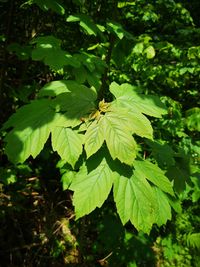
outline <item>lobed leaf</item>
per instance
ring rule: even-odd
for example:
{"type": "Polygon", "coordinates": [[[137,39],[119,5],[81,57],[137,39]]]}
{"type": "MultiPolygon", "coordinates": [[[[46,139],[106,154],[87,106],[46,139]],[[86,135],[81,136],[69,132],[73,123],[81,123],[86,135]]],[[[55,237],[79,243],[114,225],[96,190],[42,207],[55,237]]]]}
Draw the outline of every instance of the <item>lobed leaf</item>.
{"type": "Polygon", "coordinates": [[[144,177],[139,174],[135,172],[130,178],[123,176],[119,176],[114,182],[114,198],[117,208],[118,213],[123,224],[128,223],[129,219],[138,231],[142,230],[146,233],[149,233],[154,222],[155,218],[155,214],[156,204],[152,188],[151,187],[144,177]]]}
{"type": "Polygon", "coordinates": [[[35,158],[39,154],[47,140],[49,136],[51,129],[55,122],[55,111],[51,108],[49,100],[36,100],[21,108],[5,123],[4,128],[14,127],[14,129],[8,133],[5,139],[7,143],[6,148],[6,153],[11,161],[15,163],[23,162],[31,155],[35,158]]]}
{"type": "Polygon", "coordinates": [[[171,207],[170,205],[167,197],[163,191],[157,187],[153,187],[154,193],[156,199],[157,205],[157,210],[155,218],[155,223],[159,226],[166,224],[167,220],[171,220],[172,215],[171,214],[171,207]]]}
{"type": "Polygon", "coordinates": [[[168,178],[165,176],[163,171],[156,165],[146,160],[144,161],[140,161],[138,160],[134,162],[134,167],[137,172],[138,173],[142,176],[147,179],[158,187],[163,191],[173,196],[174,194],[172,185],[168,178]]]}
{"type": "Polygon", "coordinates": [[[94,120],[90,125],[87,130],[85,136],[85,151],[86,149],[87,158],[88,158],[95,153],[100,149],[104,141],[104,133],[100,123],[99,124],[97,120],[94,120]]]}
{"type": "Polygon", "coordinates": [[[80,63],[76,60],[67,52],[61,49],[61,40],[56,38],[53,36],[47,36],[43,37],[39,37],[34,39],[31,43],[34,44],[36,43],[36,47],[32,50],[32,59],[37,61],[41,61],[42,60],[45,64],[49,66],[54,70],[58,70],[62,69],[65,65],[69,65],[73,67],[75,67],[80,63]]]}
{"type": "Polygon", "coordinates": [[[73,168],[82,152],[82,139],[81,135],[69,128],[59,127],[55,127],[52,131],[52,137],[51,135],[52,140],[52,144],[53,150],[58,152],[59,156],[64,160],[66,160],[73,168]]]}
{"type": "Polygon", "coordinates": [[[144,95],[139,93],[139,89],[137,93],[137,91],[136,87],[129,84],[122,84],[121,86],[114,82],[110,84],[110,90],[112,94],[116,97],[115,104],[116,102],[116,106],[122,107],[126,107],[127,108],[133,112],[140,112],[145,114],[151,116],[159,118],[161,117],[161,115],[167,114],[167,110],[164,104],[160,101],[159,97],[151,95],[144,95]]]}
{"type": "Polygon", "coordinates": [[[107,112],[100,120],[100,124],[102,128],[104,134],[104,138],[106,142],[107,146],[112,157],[114,159],[118,158],[120,161],[130,165],[132,164],[136,156],[136,153],[137,145],[130,131],[130,126],[126,124],[122,124],[124,119],[126,122],[126,117],[121,116],[123,117],[120,118],[117,114],[111,112],[107,112]]]}
{"type": "Polygon", "coordinates": [[[74,191],[73,200],[73,204],[75,208],[76,217],[77,219],[92,212],[96,207],[101,207],[104,202],[107,198],[109,194],[113,184],[113,180],[116,174],[112,172],[105,158],[103,158],[98,166],[90,171],[88,170],[86,165],[83,165],[72,182],[70,189],[74,191]]]}

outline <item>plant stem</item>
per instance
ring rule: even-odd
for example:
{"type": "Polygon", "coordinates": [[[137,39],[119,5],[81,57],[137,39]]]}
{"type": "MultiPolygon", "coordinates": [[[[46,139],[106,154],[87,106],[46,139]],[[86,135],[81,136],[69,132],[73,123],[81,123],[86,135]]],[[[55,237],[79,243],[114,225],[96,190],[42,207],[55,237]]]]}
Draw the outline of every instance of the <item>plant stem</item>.
{"type": "Polygon", "coordinates": [[[108,83],[108,75],[110,68],[110,64],[112,52],[114,45],[115,41],[115,37],[111,34],[110,33],[109,40],[109,46],[105,61],[107,66],[105,69],[104,73],[101,80],[102,84],[98,93],[98,100],[100,101],[105,97],[107,89],[108,83]]]}

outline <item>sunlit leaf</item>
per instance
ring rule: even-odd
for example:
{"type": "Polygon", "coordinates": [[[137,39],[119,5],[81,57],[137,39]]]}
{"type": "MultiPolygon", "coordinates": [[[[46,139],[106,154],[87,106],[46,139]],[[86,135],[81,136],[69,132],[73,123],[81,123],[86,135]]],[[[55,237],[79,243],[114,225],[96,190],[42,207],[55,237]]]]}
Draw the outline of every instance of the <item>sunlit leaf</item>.
{"type": "Polygon", "coordinates": [[[125,124],[123,126],[123,121],[126,121],[126,117],[121,116],[120,113],[116,114],[112,112],[107,112],[100,120],[101,126],[104,133],[104,138],[106,142],[107,146],[112,157],[114,159],[118,158],[120,161],[128,164],[132,164],[136,156],[137,145],[132,135],[130,130],[130,126],[129,126],[125,124]]]}
{"type": "Polygon", "coordinates": [[[86,164],[81,168],[77,174],[70,187],[70,189],[74,191],[73,200],[73,204],[75,208],[76,217],[77,219],[93,211],[97,207],[101,207],[104,202],[107,198],[112,186],[115,175],[111,170],[105,158],[103,158],[96,168],[88,171],[86,164]]]}
{"type": "Polygon", "coordinates": [[[114,182],[114,199],[116,203],[118,213],[123,224],[127,223],[130,220],[133,225],[135,226],[138,231],[141,230],[147,233],[149,233],[154,222],[155,218],[155,214],[156,204],[152,188],[143,176],[135,172],[131,177],[119,176],[114,182]]]}
{"type": "Polygon", "coordinates": [[[82,136],[76,133],[76,132],[69,128],[59,127],[55,127],[52,131],[52,136],[51,134],[52,142],[52,146],[54,151],[57,151],[61,158],[65,160],[74,167],[74,166],[82,152],[82,136]]]}
{"type": "Polygon", "coordinates": [[[33,101],[32,103],[22,107],[14,114],[10,118],[4,126],[5,127],[14,127],[14,129],[8,133],[5,139],[7,143],[6,148],[6,153],[11,161],[15,163],[23,162],[31,155],[35,158],[40,152],[43,148],[49,136],[51,129],[54,124],[55,112],[50,106],[50,102],[47,100],[41,100],[39,101],[33,101]]]}
{"type": "Polygon", "coordinates": [[[158,226],[160,226],[164,224],[166,224],[167,220],[171,220],[172,215],[171,214],[171,207],[169,203],[168,199],[164,192],[157,187],[153,187],[154,193],[156,199],[157,205],[157,209],[155,221],[158,226]]]}
{"type": "Polygon", "coordinates": [[[154,58],[156,54],[155,51],[154,47],[153,46],[149,46],[144,50],[144,54],[145,53],[147,58],[150,59],[154,58]]]}
{"type": "Polygon", "coordinates": [[[172,185],[168,178],[165,176],[163,171],[156,165],[146,160],[142,161],[138,161],[138,160],[134,162],[134,167],[139,174],[147,179],[158,187],[163,191],[173,196],[174,194],[172,185]]]}
{"type": "Polygon", "coordinates": [[[111,21],[107,23],[107,27],[108,31],[113,32],[119,39],[123,39],[121,38],[126,37],[128,39],[133,39],[133,37],[130,33],[125,30],[121,24],[114,21],[111,21]]]}
{"type": "Polygon", "coordinates": [[[88,157],[89,157],[93,154],[97,152],[101,147],[104,141],[104,133],[101,124],[96,120],[94,120],[90,125],[87,130],[85,136],[85,148],[87,156],[88,157]]]}
{"type": "Polygon", "coordinates": [[[132,86],[129,84],[125,84],[119,85],[115,82],[113,82],[112,84],[111,82],[110,90],[112,94],[116,97],[116,105],[129,108],[131,111],[136,112],[140,112],[145,114],[148,115],[160,118],[162,114],[163,115],[167,113],[167,110],[164,104],[160,101],[159,97],[151,95],[145,95],[141,94],[137,91],[136,87],[132,86]]]}

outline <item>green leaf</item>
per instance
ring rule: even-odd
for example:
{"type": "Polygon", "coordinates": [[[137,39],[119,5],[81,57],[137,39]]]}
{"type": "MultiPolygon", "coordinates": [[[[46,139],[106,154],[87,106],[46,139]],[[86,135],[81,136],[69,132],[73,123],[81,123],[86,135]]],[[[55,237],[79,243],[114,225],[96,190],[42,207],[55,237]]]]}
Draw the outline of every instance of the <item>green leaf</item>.
{"type": "Polygon", "coordinates": [[[145,137],[149,139],[153,139],[153,130],[150,122],[142,113],[136,112],[138,111],[133,112],[126,108],[119,107],[115,105],[115,102],[112,102],[110,106],[109,111],[110,114],[114,114],[114,116],[117,116],[120,121],[121,121],[122,125],[128,128],[132,134],[136,134],[142,137],[145,137]]]}
{"type": "Polygon", "coordinates": [[[97,88],[97,92],[100,88],[102,83],[101,80],[101,74],[100,76],[98,72],[92,72],[94,73],[87,72],[87,74],[86,78],[90,86],[93,86],[96,90],[97,88]]]}
{"type": "Polygon", "coordinates": [[[129,111],[125,113],[127,114],[127,115],[131,121],[130,127],[133,134],[136,134],[142,137],[148,138],[149,139],[153,139],[153,129],[150,122],[142,113],[137,112],[133,112],[135,113],[129,111]]]}
{"type": "Polygon", "coordinates": [[[77,219],[85,215],[90,213],[97,207],[101,207],[104,202],[107,198],[110,192],[115,174],[111,170],[105,158],[103,158],[96,168],[92,169],[93,170],[88,170],[86,165],[83,165],[77,174],[70,187],[70,189],[74,191],[73,200],[73,204],[75,208],[76,217],[77,219]]]}
{"type": "Polygon", "coordinates": [[[55,102],[62,107],[63,110],[67,110],[72,111],[72,108],[75,112],[75,110],[79,110],[84,108],[85,107],[90,107],[91,110],[94,106],[94,102],[96,99],[97,95],[95,91],[94,90],[83,85],[81,85],[75,82],[71,82],[71,80],[69,84],[66,80],[66,83],[65,83],[69,92],[68,92],[58,95],[55,102]]]}
{"type": "Polygon", "coordinates": [[[84,14],[78,14],[74,15],[70,15],[67,19],[67,22],[75,22],[79,21],[80,22],[80,26],[85,30],[88,35],[95,35],[95,36],[99,33],[101,33],[99,29],[93,21],[88,15],[84,14]]]}
{"type": "Polygon", "coordinates": [[[118,158],[120,161],[130,165],[132,164],[136,156],[136,152],[137,146],[135,141],[130,130],[130,125],[127,125],[127,116],[125,117],[119,113],[112,112],[108,112],[99,120],[100,126],[101,128],[102,126],[102,130],[104,133],[104,138],[106,142],[107,146],[112,157],[114,159],[118,158]]]}
{"type": "Polygon", "coordinates": [[[192,131],[200,131],[200,108],[196,107],[192,108],[188,110],[187,109],[186,116],[186,124],[189,130],[192,131]]]}
{"type": "Polygon", "coordinates": [[[156,198],[157,206],[156,218],[155,221],[158,226],[160,226],[164,224],[166,224],[167,220],[171,220],[171,207],[169,203],[168,199],[164,192],[157,187],[153,187],[154,193],[156,198]]]}
{"type": "Polygon", "coordinates": [[[144,43],[142,42],[138,42],[140,43],[137,43],[134,47],[132,52],[138,55],[143,53],[144,47],[144,43]]]}
{"type": "Polygon", "coordinates": [[[82,152],[82,136],[71,129],[70,128],[56,127],[52,130],[52,146],[54,151],[57,151],[60,157],[65,160],[73,167],[77,161],[82,152]]]}
{"type": "Polygon", "coordinates": [[[114,199],[116,203],[118,213],[123,224],[127,223],[130,220],[137,230],[139,231],[141,230],[146,233],[149,233],[154,222],[155,213],[156,205],[154,197],[152,188],[151,187],[144,177],[136,172],[130,178],[123,176],[119,176],[114,182],[114,199]]]}
{"type": "Polygon", "coordinates": [[[76,81],[80,83],[84,83],[86,81],[86,79],[90,86],[94,86],[97,89],[99,89],[101,85],[101,76],[104,72],[106,65],[104,61],[98,57],[91,54],[85,53],[81,53],[77,54],[74,54],[73,57],[75,60],[81,63],[81,66],[78,66],[72,70],[72,72],[75,77],[76,81]]]}
{"type": "Polygon", "coordinates": [[[144,54],[145,53],[147,58],[150,59],[154,58],[156,54],[155,51],[154,47],[150,45],[151,46],[149,46],[144,50],[144,54]]]}
{"type": "Polygon", "coordinates": [[[2,182],[6,185],[8,185],[16,182],[17,180],[17,178],[16,171],[12,169],[8,168],[4,169],[6,168],[0,168],[0,182],[2,182]]]}
{"type": "Polygon", "coordinates": [[[176,193],[180,194],[182,191],[183,193],[186,188],[186,181],[187,181],[189,177],[188,177],[187,173],[182,166],[182,165],[180,166],[181,168],[178,167],[178,165],[176,166],[170,166],[167,171],[166,175],[172,180],[173,180],[174,185],[174,189],[176,193]]]}
{"type": "Polygon", "coordinates": [[[123,1],[125,2],[121,1],[119,2],[118,3],[117,7],[120,8],[121,8],[131,5],[129,6],[133,6],[137,4],[135,2],[131,2],[123,1]]]}
{"type": "Polygon", "coordinates": [[[187,245],[193,248],[200,250],[200,233],[190,233],[189,235],[188,233],[187,240],[187,245]]]}
{"type": "Polygon", "coordinates": [[[168,178],[165,176],[163,171],[156,165],[146,160],[144,161],[138,161],[138,160],[134,162],[134,167],[137,172],[138,173],[142,176],[147,179],[158,187],[163,191],[173,196],[174,194],[172,185],[168,178]]]}
{"type": "Polygon", "coordinates": [[[75,176],[76,172],[72,171],[68,171],[70,170],[67,171],[63,174],[61,178],[62,186],[63,190],[67,190],[70,186],[73,180],[74,178],[75,180],[75,176]]]}
{"type": "Polygon", "coordinates": [[[71,114],[67,112],[63,113],[64,114],[60,113],[56,113],[55,117],[55,121],[54,126],[61,127],[71,127],[73,128],[81,124],[82,122],[79,116],[77,117],[71,116],[71,114]]]}
{"type": "Polygon", "coordinates": [[[19,58],[19,59],[24,60],[26,60],[30,58],[31,52],[31,47],[29,46],[21,45],[18,43],[11,43],[11,44],[7,46],[7,50],[15,53],[19,58]]]}
{"type": "Polygon", "coordinates": [[[85,82],[87,78],[87,71],[85,67],[83,66],[78,67],[80,68],[74,68],[72,71],[73,75],[75,76],[75,80],[79,83],[81,84],[85,82]]]}
{"type": "Polygon", "coordinates": [[[87,97],[91,99],[92,101],[96,99],[96,93],[92,90],[83,85],[80,84],[75,81],[71,80],[58,80],[60,81],[55,81],[48,83],[42,88],[41,89],[38,95],[38,96],[42,97],[45,96],[49,96],[54,97],[52,96],[57,96],[60,94],[64,93],[81,94],[82,91],[84,91],[83,96],[84,99],[86,93],[87,97]]]}
{"type": "Polygon", "coordinates": [[[38,5],[42,10],[47,11],[49,9],[50,9],[61,15],[64,15],[65,14],[65,10],[63,6],[61,5],[60,1],[50,0],[32,0],[32,3],[34,3],[38,5]]]}
{"type": "Polygon", "coordinates": [[[161,141],[155,141],[153,142],[149,140],[146,140],[147,144],[151,147],[153,156],[156,160],[158,164],[162,169],[163,166],[163,168],[167,166],[168,167],[175,165],[175,161],[173,155],[174,157],[174,152],[170,146],[168,144],[161,141]]]}
{"type": "Polygon", "coordinates": [[[130,33],[125,30],[124,29],[121,24],[113,21],[111,23],[111,21],[107,23],[107,27],[108,31],[109,31],[113,33],[120,39],[123,39],[121,38],[126,37],[128,39],[133,39],[133,37],[130,33]]]}
{"type": "Polygon", "coordinates": [[[117,99],[123,97],[125,95],[127,97],[133,97],[134,95],[141,94],[142,92],[141,88],[137,86],[129,84],[130,83],[124,83],[120,85],[115,82],[112,82],[110,85],[110,91],[117,99]]]}
{"type": "Polygon", "coordinates": [[[126,107],[132,111],[133,112],[140,112],[145,114],[148,115],[160,118],[161,116],[162,115],[167,114],[167,110],[165,106],[160,100],[157,96],[148,95],[144,95],[137,92],[136,87],[126,83],[119,86],[116,82],[112,82],[110,86],[110,90],[112,94],[116,97],[115,103],[117,106],[126,107]]]}
{"type": "Polygon", "coordinates": [[[62,80],[60,81],[55,81],[48,84],[43,87],[40,91],[39,95],[40,97],[45,96],[56,96],[53,102],[54,106],[55,106],[57,111],[65,112],[61,119],[61,115],[57,122],[57,126],[70,127],[68,126],[75,127],[81,123],[81,118],[88,115],[92,110],[95,106],[95,101],[97,96],[96,91],[92,89],[78,83],[74,81],[68,80],[62,80]]]}
{"type": "Polygon", "coordinates": [[[67,88],[70,86],[77,86],[77,84],[74,84],[74,81],[58,80],[60,81],[53,81],[49,83],[45,84],[45,86],[41,88],[38,94],[39,97],[49,96],[53,97],[66,92],[70,92],[71,91],[67,88]]]}
{"type": "Polygon", "coordinates": [[[181,212],[182,214],[182,204],[180,199],[174,197],[168,196],[168,201],[170,205],[173,209],[174,211],[180,214],[181,212]]]}
{"type": "Polygon", "coordinates": [[[5,128],[14,127],[12,131],[8,133],[5,139],[7,143],[6,148],[6,153],[11,161],[15,163],[23,162],[31,155],[35,158],[39,154],[47,140],[49,136],[52,127],[54,123],[55,112],[50,106],[49,100],[35,100],[30,104],[26,105],[21,108],[13,115],[10,118],[4,125],[5,128]]]}
{"type": "Polygon", "coordinates": [[[194,190],[192,194],[192,199],[193,203],[197,202],[200,198],[200,173],[195,173],[191,178],[191,180],[194,186],[193,185],[193,190],[194,190]]]}
{"type": "Polygon", "coordinates": [[[121,108],[117,109],[110,107],[109,112],[99,118],[99,120],[95,120],[88,128],[86,132],[85,139],[85,147],[88,158],[93,154],[98,150],[99,150],[105,140],[111,154],[114,159],[117,158],[124,162],[128,164],[132,163],[136,153],[136,145],[134,140],[131,134],[135,133],[143,137],[152,138],[152,128],[149,121],[142,114],[136,113],[128,113],[126,109],[121,108]],[[128,154],[131,158],[128,159],[128,154]]]}
{"type": "Polygon", "coordinates": [[[103,130],[101,126],[101,124],[99,124],[97,120],[94,120],[90,125],[87,130],[85,136],[85,150],[88,158],[95,153],[100,149],[104,141],[104,134],[103,130]]]}
{"type": "Polygon", "coordinates": [[[44,65],[45,64],[49,66],[54,70],[58,70],[62,69],[65,65],[69,65],[75,67],[80,64],[77,60],[76,60],[68,53],[60,48],[61,44],[61,40],[58,39],[53,36],[47,36],[43,37],[39,37],[33,40],[31,43],[34,44],[36,43],[36,47],[33,49],[32,54],[32,59],[35,60],[44,61],[44,65]]]}

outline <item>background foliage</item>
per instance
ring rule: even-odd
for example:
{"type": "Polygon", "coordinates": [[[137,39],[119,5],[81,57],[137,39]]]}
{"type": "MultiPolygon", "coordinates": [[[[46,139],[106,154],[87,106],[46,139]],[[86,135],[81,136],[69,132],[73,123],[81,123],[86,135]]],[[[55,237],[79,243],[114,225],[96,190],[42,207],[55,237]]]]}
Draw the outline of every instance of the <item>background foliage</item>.
{"type": "Polygon", "coordinates": [[[200,120],[199,110],[200,42],[199,1],[181,1],[167,0],[145,1],[141,0],[129,1],[88,1],[84,0],[62,1],[36,0],[26,1],[1,0],[0,5],[2,10],[0,43],[1,47],[1,72],[0,95],[1,119],[0,152],[1,161],[0,172],[1,215],[0,249],[2,266],[198,266],[200,243],[199,222],[200,174],[199,170],[200,158],[199,140],[200,120]],[[136,200],[141,216],[137,218],[131,213],[132,188],[137,193],[136,200]],[[107,131],[113,122],[117,133],[123,139],[117,139],[117,147],[113,143],[114,137],[107,131]],[[134,175],[140,182],[140,187],[134,182],[132,171],[132,156],[135,152],[134,175]],[[103,181],[95,188],[89,189],[94,177],[103,181]],[[159,202],[154,215],[149,216],[151,206],[159,202]],[[74,205],[77,217],[87,216],[75,221],[74,205]],[[114,180],[114,194],[109,194],[114,180]],[[132,127],[131,119],[138,123],[132,127]],[[118,174],[122,174],[120,180],[116,175],[116,169],[118,174]],[[105,177],[111,177],[111,181],[105,181],[105,177]],[[133,102],[138,108],[133,110],[133,102]],[[103,137],[102,128],[107,134],[103,137]],[[84,142],[85,151],[81,150],[84,142]],[[124,150],[119,149],[120,144],[124,150]],[[104,139],[107,146],[103,145],[104,139]]]}

